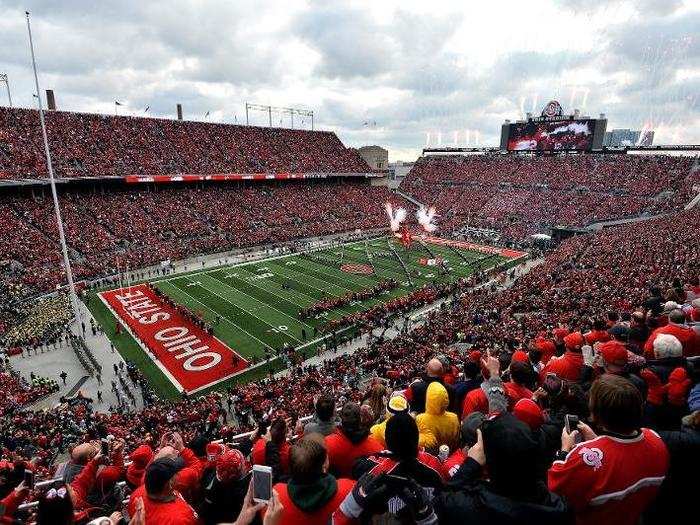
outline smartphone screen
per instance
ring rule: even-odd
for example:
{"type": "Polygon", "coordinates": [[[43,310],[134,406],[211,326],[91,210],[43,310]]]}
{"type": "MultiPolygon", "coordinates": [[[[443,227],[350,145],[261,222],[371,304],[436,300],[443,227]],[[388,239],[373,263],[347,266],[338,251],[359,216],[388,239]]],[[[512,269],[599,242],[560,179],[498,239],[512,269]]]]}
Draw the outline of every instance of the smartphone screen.
{"type": "Polygon", "coordinates": [[[269,501],[271,497],[272,483],[272,474],[271,470],[256,468],[254,466],[253,473],[253,497],[255,501],[269,501]]]}
{"type": "MultiPolygon", "coordinates": [[[[566,414],[564,420],[567,433],[571,433],[578,428],[579,419],[577,415],[566,414]]],[[[575,442],[581,442],[581,437],[579,432],[576,438],[575,442]]]]}
{"type": "Polygon", "coordinates": [[[24,475],[24,479],[23,477],[24,484],[27,488],[32,489],[34,488],[34,472],[30,470],[25,470],[24,475]]]}

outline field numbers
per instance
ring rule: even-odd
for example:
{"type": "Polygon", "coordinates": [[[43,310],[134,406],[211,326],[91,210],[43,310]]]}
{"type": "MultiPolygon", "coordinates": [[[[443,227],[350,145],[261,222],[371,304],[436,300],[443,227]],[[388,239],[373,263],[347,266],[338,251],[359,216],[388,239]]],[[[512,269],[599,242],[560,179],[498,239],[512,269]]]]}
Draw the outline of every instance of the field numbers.
{"type": "Polygon", "coordinates": [[[270,332],[277,333],[284,332],[288,331],[288,326],[284,325],[280,325],[275,328],[273,328],[267,331],[270,332]]]}
{"type": "Polygon", "coordinates": [[[259,280],[267,278],[271,278],[274,277],[274,273],[268,272],[270,273],[264,273],[248,277],[249,280],[259,280]]]}

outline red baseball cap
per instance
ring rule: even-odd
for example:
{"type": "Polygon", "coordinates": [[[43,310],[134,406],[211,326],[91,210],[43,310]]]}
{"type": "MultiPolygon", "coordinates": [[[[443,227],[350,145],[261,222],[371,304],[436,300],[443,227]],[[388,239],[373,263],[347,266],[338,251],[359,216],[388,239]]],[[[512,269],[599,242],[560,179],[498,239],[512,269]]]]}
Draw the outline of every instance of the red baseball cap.
{"type": "Polygon", "coordinates": [[[568,349],[574,349],[578,348],[579,349],[585,344],[585,340],[583,336],[580,332],[575,332],[567,335],[564,339],[565,347],[568,349]]]}
{"type": "Polygon", "coordinates": [[[206,454],[207,460],[213,462],[217,460],[219,456],[220,456],[226,452],[226,446],[221,443],[209,443],[206,447],[206,454]]]}
{"type": "Polygon", "coordinates": [[[564,339],[569,333],[568,329],[564,328],[557,328],[553,330],[553,334],[556,338],[560,339],[564,339]]]}
{"type": "Polygon", "coordinates": [[[228,449],[225,453],[218,457],[216,461],[216,471],[218,476],[221,481],[227,481],[233,479],[239,479],[246,475],[251,468],[249,463],[243,454],[237,449],[228,449]]]}
{"type": "Polygon", "coordinates": [[[606,364],[610,364],[622,366],[626,365],[628,361],[628,352],[624,344],[620,343],[619,341],[611,340],[600,345],[599,350],[606,364]]]}
{"type": "Polygon", "coordinates": [[[513,415],[518,419],[529,426],[531,430],[537,430],[544,423],[544,416],[542,410],[536,402],[531,399],[524,398],[515,403],[513,410],[513,415]]]}
{"type": "Polygon", "coordinates": [[[513,353],[512,357],[512,361],[515,362],[525,362],[525,363],[529,362],[529,359],[528,354],[524,351],[522,350],[518,350],[513,353]]]}

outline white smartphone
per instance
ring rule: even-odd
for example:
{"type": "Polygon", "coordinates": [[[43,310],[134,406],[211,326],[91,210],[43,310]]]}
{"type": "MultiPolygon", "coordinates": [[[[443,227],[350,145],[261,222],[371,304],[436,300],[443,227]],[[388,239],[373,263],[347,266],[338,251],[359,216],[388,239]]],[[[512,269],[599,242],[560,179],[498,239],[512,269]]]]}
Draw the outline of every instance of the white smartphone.
{"type": "Polygon", "coordinates": [[[253,482],[253,500],[257,503],[267,503],[271,499],[272,493],[272,470],[270,466],[254,465],[252,470],[253,482]]]}

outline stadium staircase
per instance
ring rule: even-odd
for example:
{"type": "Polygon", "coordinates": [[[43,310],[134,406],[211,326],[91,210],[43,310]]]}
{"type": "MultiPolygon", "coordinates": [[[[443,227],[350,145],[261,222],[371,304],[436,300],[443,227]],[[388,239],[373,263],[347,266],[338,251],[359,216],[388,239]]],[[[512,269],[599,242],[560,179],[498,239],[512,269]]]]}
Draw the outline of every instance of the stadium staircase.
{"type": "Polygon", "coordinates": [[[411,196],[397,189],[395,192],[398,195],[402,197],[415,205],[420,208],[425,207],[423,204],[411,196]]]}
{"type": "Polygon", "coordinates": [[[605,227],[613,226],[617,225],[643,221],[659,217],[666,214],[658,214],[654,215],[644,214],[639,216],[608,220],[591,223],[585,226],[584,229],[590,232],[601,230],[605,227]]]}
{"type": "Polygon", "coordinates": [[[700,201],[700,190],[697,195],[686,205],[684,209],[687,211],[695,207],[700,201]]]}

